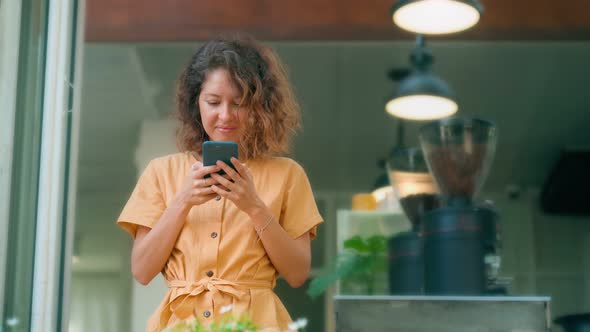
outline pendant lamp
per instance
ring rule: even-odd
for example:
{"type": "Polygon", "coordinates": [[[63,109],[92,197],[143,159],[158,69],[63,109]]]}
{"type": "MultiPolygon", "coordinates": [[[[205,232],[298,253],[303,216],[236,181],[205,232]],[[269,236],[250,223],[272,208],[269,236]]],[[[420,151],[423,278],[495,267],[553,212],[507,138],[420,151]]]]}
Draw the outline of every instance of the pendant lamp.
{"type": "Polygon", "coordinates": [[[468,29],[477,24],[483,12],[483,6],[476,0],[399,0],[391,7],[392,20],[396,25],[405,30],[419,34],[436,35],[454,33],[468,29]]]}
{"type": "Polygon", "coordinates": [[[410,56],[410,60],[412,67],[410,74],[401,81],[397,90],[391,99],[386,103],[385,108],[388,113],[397,117],[410,120],[433,120],[447,117],[457,112],[458,106],[454,98],[454,94],[446,82],[441,79],[430,72],[430,67],[433,61],[433,57],[429,51],[424,47],[424,41],[422,36],[418,36],[415,48],[410,56]]]}

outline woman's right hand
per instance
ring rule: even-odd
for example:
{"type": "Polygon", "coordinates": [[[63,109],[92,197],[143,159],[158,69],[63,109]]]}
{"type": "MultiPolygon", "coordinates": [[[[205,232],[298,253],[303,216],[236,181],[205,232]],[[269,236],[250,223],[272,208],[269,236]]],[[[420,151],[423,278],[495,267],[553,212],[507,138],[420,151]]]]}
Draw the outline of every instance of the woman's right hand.
{"type": "Polygon", "coordinates": [[[189,209],[193,206],[202,204],[216,197],[218,195],[211,188],[212,185],[219,185],[218,181],[211,177],[205,178],[205,175],[218,172],[222,169],[216,165],[203,167],[202,163],[197,161],[191,166],[191,170],[184,180],[181,188],[177,193],[171,206],[179,207],[185,209],[189,209]]]}

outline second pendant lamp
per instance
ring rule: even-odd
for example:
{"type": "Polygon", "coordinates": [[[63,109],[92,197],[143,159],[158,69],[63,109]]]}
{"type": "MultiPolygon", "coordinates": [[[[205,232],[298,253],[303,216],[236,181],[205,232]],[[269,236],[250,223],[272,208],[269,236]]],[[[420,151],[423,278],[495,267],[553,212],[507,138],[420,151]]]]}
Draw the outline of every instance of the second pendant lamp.
{"type": "Polygon", "coordinates": [[[401,81],[398,88],[392,97],[385,106],[386,111],[390,114],[397,117],[412,120],[429,120],[438,119],[450,116],[457,112],[458,106],[455,100],[454,94],[446,82],[430,72],[430,67],[433,61],[433,57],[424,44],[424,40],[422,36],[417,36],[416,46],[411,55],[410,60],[412,67],[410,74],[401,81]]]}

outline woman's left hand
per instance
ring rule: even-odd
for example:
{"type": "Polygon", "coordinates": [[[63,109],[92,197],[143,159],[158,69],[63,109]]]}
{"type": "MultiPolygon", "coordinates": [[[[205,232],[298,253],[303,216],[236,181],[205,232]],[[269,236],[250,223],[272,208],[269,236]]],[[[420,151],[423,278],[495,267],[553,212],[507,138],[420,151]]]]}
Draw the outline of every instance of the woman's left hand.
{"type": "Polygon", "coordinates": [[[251,216],[256,210],[264,207],[264,204],[257,194],[250,170],[236,158],[232,157],[230,162],[235,166],[236,170],[235,170],[225,163],[221,161],[217,161],[217,166],[224,170],[227,175],[223,176],[216,173],[212,173],[211,176],[223,186],[227,188],[227,191],[215,185],[210,186],[215,193],[230,200],[241,210],[251,216]],[[229,181],[226,177],[229,177],[229,181]]]}

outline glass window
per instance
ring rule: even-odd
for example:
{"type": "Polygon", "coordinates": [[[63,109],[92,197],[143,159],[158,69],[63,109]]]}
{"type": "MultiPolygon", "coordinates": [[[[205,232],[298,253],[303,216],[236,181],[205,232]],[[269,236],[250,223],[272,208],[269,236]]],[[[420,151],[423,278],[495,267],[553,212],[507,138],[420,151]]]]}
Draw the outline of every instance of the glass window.
{"type": "Polygon", "coordinates": [[[42,106],[45,50],[47,25],[47,1],[25,0],[16,5],[17,1],[3,2],[1,26],[5,32],[11,30],[12,36],[2,33],[0,56],[2,71],[1,81],[2,87],[14,87],[10,90],[2,90],[2,121],[1,126],[3,150],[1,181],[2,195],[7,194],[10,199],[2,198],[0,231],[6,238],[1,243],[7,247],[0,250],[7,255],[0,262],[6,266],[2,270],[3,275],[0,279],[3,290],[2,317],[2,331],[30,331],[33,268],[35,237],[38,178],[40,159],[40,138],[42,119],[42,106]],[[15,32],[19,39],[14,40],[15,32]]]}

